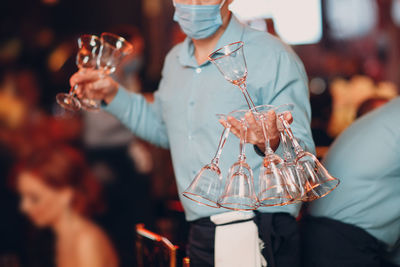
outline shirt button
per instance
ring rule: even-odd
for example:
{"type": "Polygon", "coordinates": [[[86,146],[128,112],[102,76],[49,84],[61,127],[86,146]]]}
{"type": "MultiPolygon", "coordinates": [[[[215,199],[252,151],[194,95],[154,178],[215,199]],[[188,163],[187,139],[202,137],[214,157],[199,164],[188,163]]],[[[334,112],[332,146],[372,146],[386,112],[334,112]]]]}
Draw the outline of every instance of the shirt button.
{"type": "Polygon", "coordinates": [[[201,73],[202,69],[200,67],[196,69],[196,72],[197,74],[201,73]]]}
{"type": "Polygon", "coordinates": [[[188,138],[190,140],[192,140],[193,137],[191,136],[193,135],[189,135],[188,138]]]}
{"type": "Polygon", "coordinates": [[[194,104],[194,101],[190,101],[189,104],[190,106],[194,106],[195,102],[194,104]]]}

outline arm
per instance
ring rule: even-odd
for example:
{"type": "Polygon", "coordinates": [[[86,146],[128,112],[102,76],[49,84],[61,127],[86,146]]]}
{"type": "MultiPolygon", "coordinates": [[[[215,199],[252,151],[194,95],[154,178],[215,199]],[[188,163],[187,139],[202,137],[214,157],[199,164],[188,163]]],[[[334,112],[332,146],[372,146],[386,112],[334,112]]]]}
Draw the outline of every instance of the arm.
{"type": "Polygon", "coordinates": [[[71,86],[76,86],[76,92],[79,98],[85,98],[101,100],[106,103],[103,108],[115,116],[138,136],[156,145],[166,148],[168,148],[169,144],[165,125],[162,119],[161,105],[157,92],[155,95],[155,102],[151,104],[147,103],[143,96],[135,93],[129,93],[110,77],[97,70],[86,70],[84,71],[79,71],[72,76],[70,80],[71,86]]]}
{"type": "Polygon", "coordinates": [[[107,105],[103,106],[104,110],[116,116],[120,121],[139,137],[154,144],[165,148],[169,148],[169,142],[165,125],[162,119],[160,101],[157,92],[155,95],[155,99],[154,103],[148,103],[142,95],[133,93],[128,93],[124,88],[119,88],[117,93],[113,100],[107,105]]]}

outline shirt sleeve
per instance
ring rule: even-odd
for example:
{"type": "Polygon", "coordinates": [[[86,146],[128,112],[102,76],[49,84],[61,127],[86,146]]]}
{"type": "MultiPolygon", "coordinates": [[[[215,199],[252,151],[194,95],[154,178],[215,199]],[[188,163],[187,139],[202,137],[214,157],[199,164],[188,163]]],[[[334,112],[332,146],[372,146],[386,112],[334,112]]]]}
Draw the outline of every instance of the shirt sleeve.
{"type": "Polygon", "coordinates": [[[166,127],[161,115],[161,104],[157,93],[155,93],[155,101],[149,104],[141,94],[127,92],[124,88],[119,88],[118,92],[112,102],[103,106],[103,109],[116,117],[137,136],[151,143],[164,148],[169,148],[169,142],[167,134],[166,127]]]}
{"type": "MultiPolygon", "coordinates": [[[[262,89],[262,95],[263,99],[268,99],[269,104],[276,106],[284,104],[294,104],[294,109],[292,112],[293,118],[293,122],[291,125],[292,130],[296,138],[302,140],[304,143],[304,148],[310,152],[315,154],[315,145],[313,139],[310,125],[311,121],[311,110],[309,98],[308,81],[304,68],[301,62],[294,53],[286,51],[278,53],[277,60],[275,79],[270,88],[262,89]]],[[[277,149],[277,153],[281,152],[282,148],[277,149]]]]}

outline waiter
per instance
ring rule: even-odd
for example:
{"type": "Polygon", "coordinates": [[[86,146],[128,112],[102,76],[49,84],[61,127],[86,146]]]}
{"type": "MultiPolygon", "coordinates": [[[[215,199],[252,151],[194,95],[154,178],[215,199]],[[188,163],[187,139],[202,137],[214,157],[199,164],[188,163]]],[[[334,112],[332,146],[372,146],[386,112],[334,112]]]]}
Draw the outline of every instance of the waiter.
{"type": "MultiPolygon", "coordinates": [[[[249,213],[224,216],[227,210],[202,206],[181,196],[182,191],[187,188],[200,168],[209,162],[216,150],[220,134],[223,128],[214,115],[222,112],[226,114],[234,110],[248,108],[240,91],[226,80],[208,60],[208,55],[217,48],[238,41],[243,41],[245,45],[244,50],[248,68],[248,90],[256,105],[266,104],[277,105],[288,103],[295,103],[292,127],[296,136],[304,141],[305,145],[313,152],[314,148],[310,127],[310,110],[307,79],[302,63],[294,53],[277,39],[267,33],[253,30],[239,23],[227,8],[233,0],[176,0],[174,20],[178,22],[182,29],[187,35],[185,41],[174,47],[168,54],[164,63],[161,81],[153,103],[149,104],[141,95],[128,92],[109,77],[103,77],[98,71],[77,72],[69,79],[72,85],[78,85],[78,95],[103,100],[103,108],[118,118],[138,136],[156,145],[170,149],[178,188],[186,217],[191,226],[188,244],[188,253],[191,260],[191,266],[237,266],[242,267],[266,265],[264,259],[268,262],[268,266],[299,266],[299,236],[295,218],[298,214],[300,205],[296,204],[278,207],[259,208],[254,218],[249,213]],[[250,227],[238,232],[243,237],[235,234],[224,235],[231,241],[221,242],[214,239],[217,221],[227,222],[235,227],[235,220],[239,221],[236,226],[244,226],[249,217],[258,227],[258,235],[262,241],[262,261],[244,263],[240,261],[255,251],[250,251],[248,246],[241,245],[248,241],[240,239],[250,235],[250,227]],[[229,250],[229,258],[223,256],[229,250]]],[[[255,150],[264,151],[264,139],[258,124],[252,123],[248,135],[247,161],[254,170],[254,176],[257,180],[262,158],[255,150]]],[[[239,151],[238,138],[230,138],[225,146],[220,163],[221,170],[226,171],[237,158],[239,151]]],[[[270,113],[268,122],[272,148],[280,154],[279,138],[274,111],[270,113]]],[[[233,133],[239,133],[234,126],[233,133]]]]}
{"type": "Polygon", "coordinates": [[[329,150],[324,160],[324,164],[332,175],[340,177],[341,183],[339,187],[325,197],[311,203],[309,210],[310,216],[305,220],[303,230],[304,266],[309,267],[314,266],[325,267],[370,266],[379,267],[400,266],[400,139],[400,96],[387,104],[363,116],[344,131],[335,141],[329,150]]]}

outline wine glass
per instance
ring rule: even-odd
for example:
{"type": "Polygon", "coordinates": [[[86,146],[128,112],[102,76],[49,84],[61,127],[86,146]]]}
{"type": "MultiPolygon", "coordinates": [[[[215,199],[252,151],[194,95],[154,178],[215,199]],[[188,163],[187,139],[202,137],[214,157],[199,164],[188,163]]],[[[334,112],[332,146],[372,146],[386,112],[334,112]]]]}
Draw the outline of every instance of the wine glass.
{"type": "Polygon", "coordinates": [[[304,151],[295,137],[288,122],[287,122],[281,113],[278,117],[281,122],[282,122],[285,132],[293,146],[296,157],[295,161],[297,166],[305,176],[305,181],[304,185],[306,193],[302,196],[302,201],[312,201],[316,199],[320,198],[328,194],[332,191],[339,185],[340,181],[336,178],[330,175],[329,173],[316,157],[312,154],[306,151],[304,151]]]}
{"type": "Polygon", "coordinates": [[[100,38],[102,43],[98,65],[100,70],[103,70],[104,73],[108,75],[115,72],[116,68],[121,61],[123,57],[133,52],[133,46],[127,41],[122,37],[119,36],[112,33],[105,32],[102,33],[100,38]]]}
{"type": "MultiPolygon", "coordinates": [[[[284,131],[283,125],[278,123],[278,129],[280,133],[280,139],[281,145],[283,149],[283,155],[284,163],[281,171],[283,175],[287,182],[288,190],[293,198],[292,203],[299,202],[301,201],[306,192],[305,187],[306,178],[304,176],[303,172],[297,165],[295,161],[294,152],[288,141],[284,131]]],[[[291,112],[294,108],[294,104],[284,104],[275,108],[275,111],[278,117],[283,116],[288,112],[291,112]]]]}
{"type": "Polygon", "coordinates": [[[245,114],[250,110],[237,110],[239,111],[234,111],[228,114],[228,117],[231,117],[239,121],[241,125],[240,132],[240,153],[237,161],[230,168],[227,180],[223,194],[219,199],[218,204],[222,207],[233,210],[253,210],[257,208],[258,200],[254,188],[253,172],[250,166],[246,163],[245,148],[245,143],[247,131],[247,124],[244,118],[245,114]]]}
{"type": "MultiPolygon", "coordinates": [[[[97,59],[97,65],[98,69],[102,71],[104,75],[109,75],[114,72],[121,61],[123,57],[129,54],[133,51],[133,46],[122,37],[119,36],[112,33],[104,32],[106,33],[102,33],[100,39],[101,43],[99,55],[97,59]]],[[[100,107],[100,102],[96,100],[90,99],[84,99],[80,101],[84,104],[87,110],[98,110],[100,107]]]]}
{"type": "Polygon", "coordinates": [[[226,80],[239,87],[246,101],[249,108],[254,110],[255,106],[247,89],[246,83],[247,75],[247,67],[245,58],[243,50],[244,43],[241,41],[232,43],[216,50],[208,56],[209,60],[216,65],[219,70],[226,80]]]}
{"type": "MultiPolygon", "coordinates": [[[[223,132],[222,132],[216,153],[210,163],[204,166],[197,174],[191,184],[183,193],[184,196],[200,204],[215,208],[219,208],[218,202],[221,192],[222,178],[221,171],[219,167],[219,161],[222,151],[230,132],[230,126],[228,123],[228,127],[224,128],[223,132]]],[[[226,115],[222,114],[217,114],[218,119],[226,121],[226,115]]]]}
{"type": "Polygon", "coordinates": [[[270,146],[270,140],[268,134],[267,122],[268,116],[268,112],[275,109],[275,107],[271,105],[256,106],[257,112],[252,113],[255,114],[262,127],[265,139],[265,156],[263,160],[263,164],[260,170],[259,179],[259,190],[258,197],[260,206],[279,206],[291,203],[298,195],[298,189],[293,180],[287,178],[282,172],[284,168],[284,160],[276,154],[274,152],[270,146]]]}
{"type": "MultiPolygon", "coordinates": [[[[85,34],[78,38],[78,46],[79,48],[76,59],[76,64],[81,72],[87,69],[95,69],[97,65],[97,61],[100,50],[101,45],[101,41],[97,36],[93,35],[89,35],[85,34]]],[[[69,93],[60,93],[56,95],[56,100],[59,105],[66,109],[73,111],[78,111],[82,107],[86,106],[75,96],[75,92],[77,84],[70,89],[69,93]]]]}

